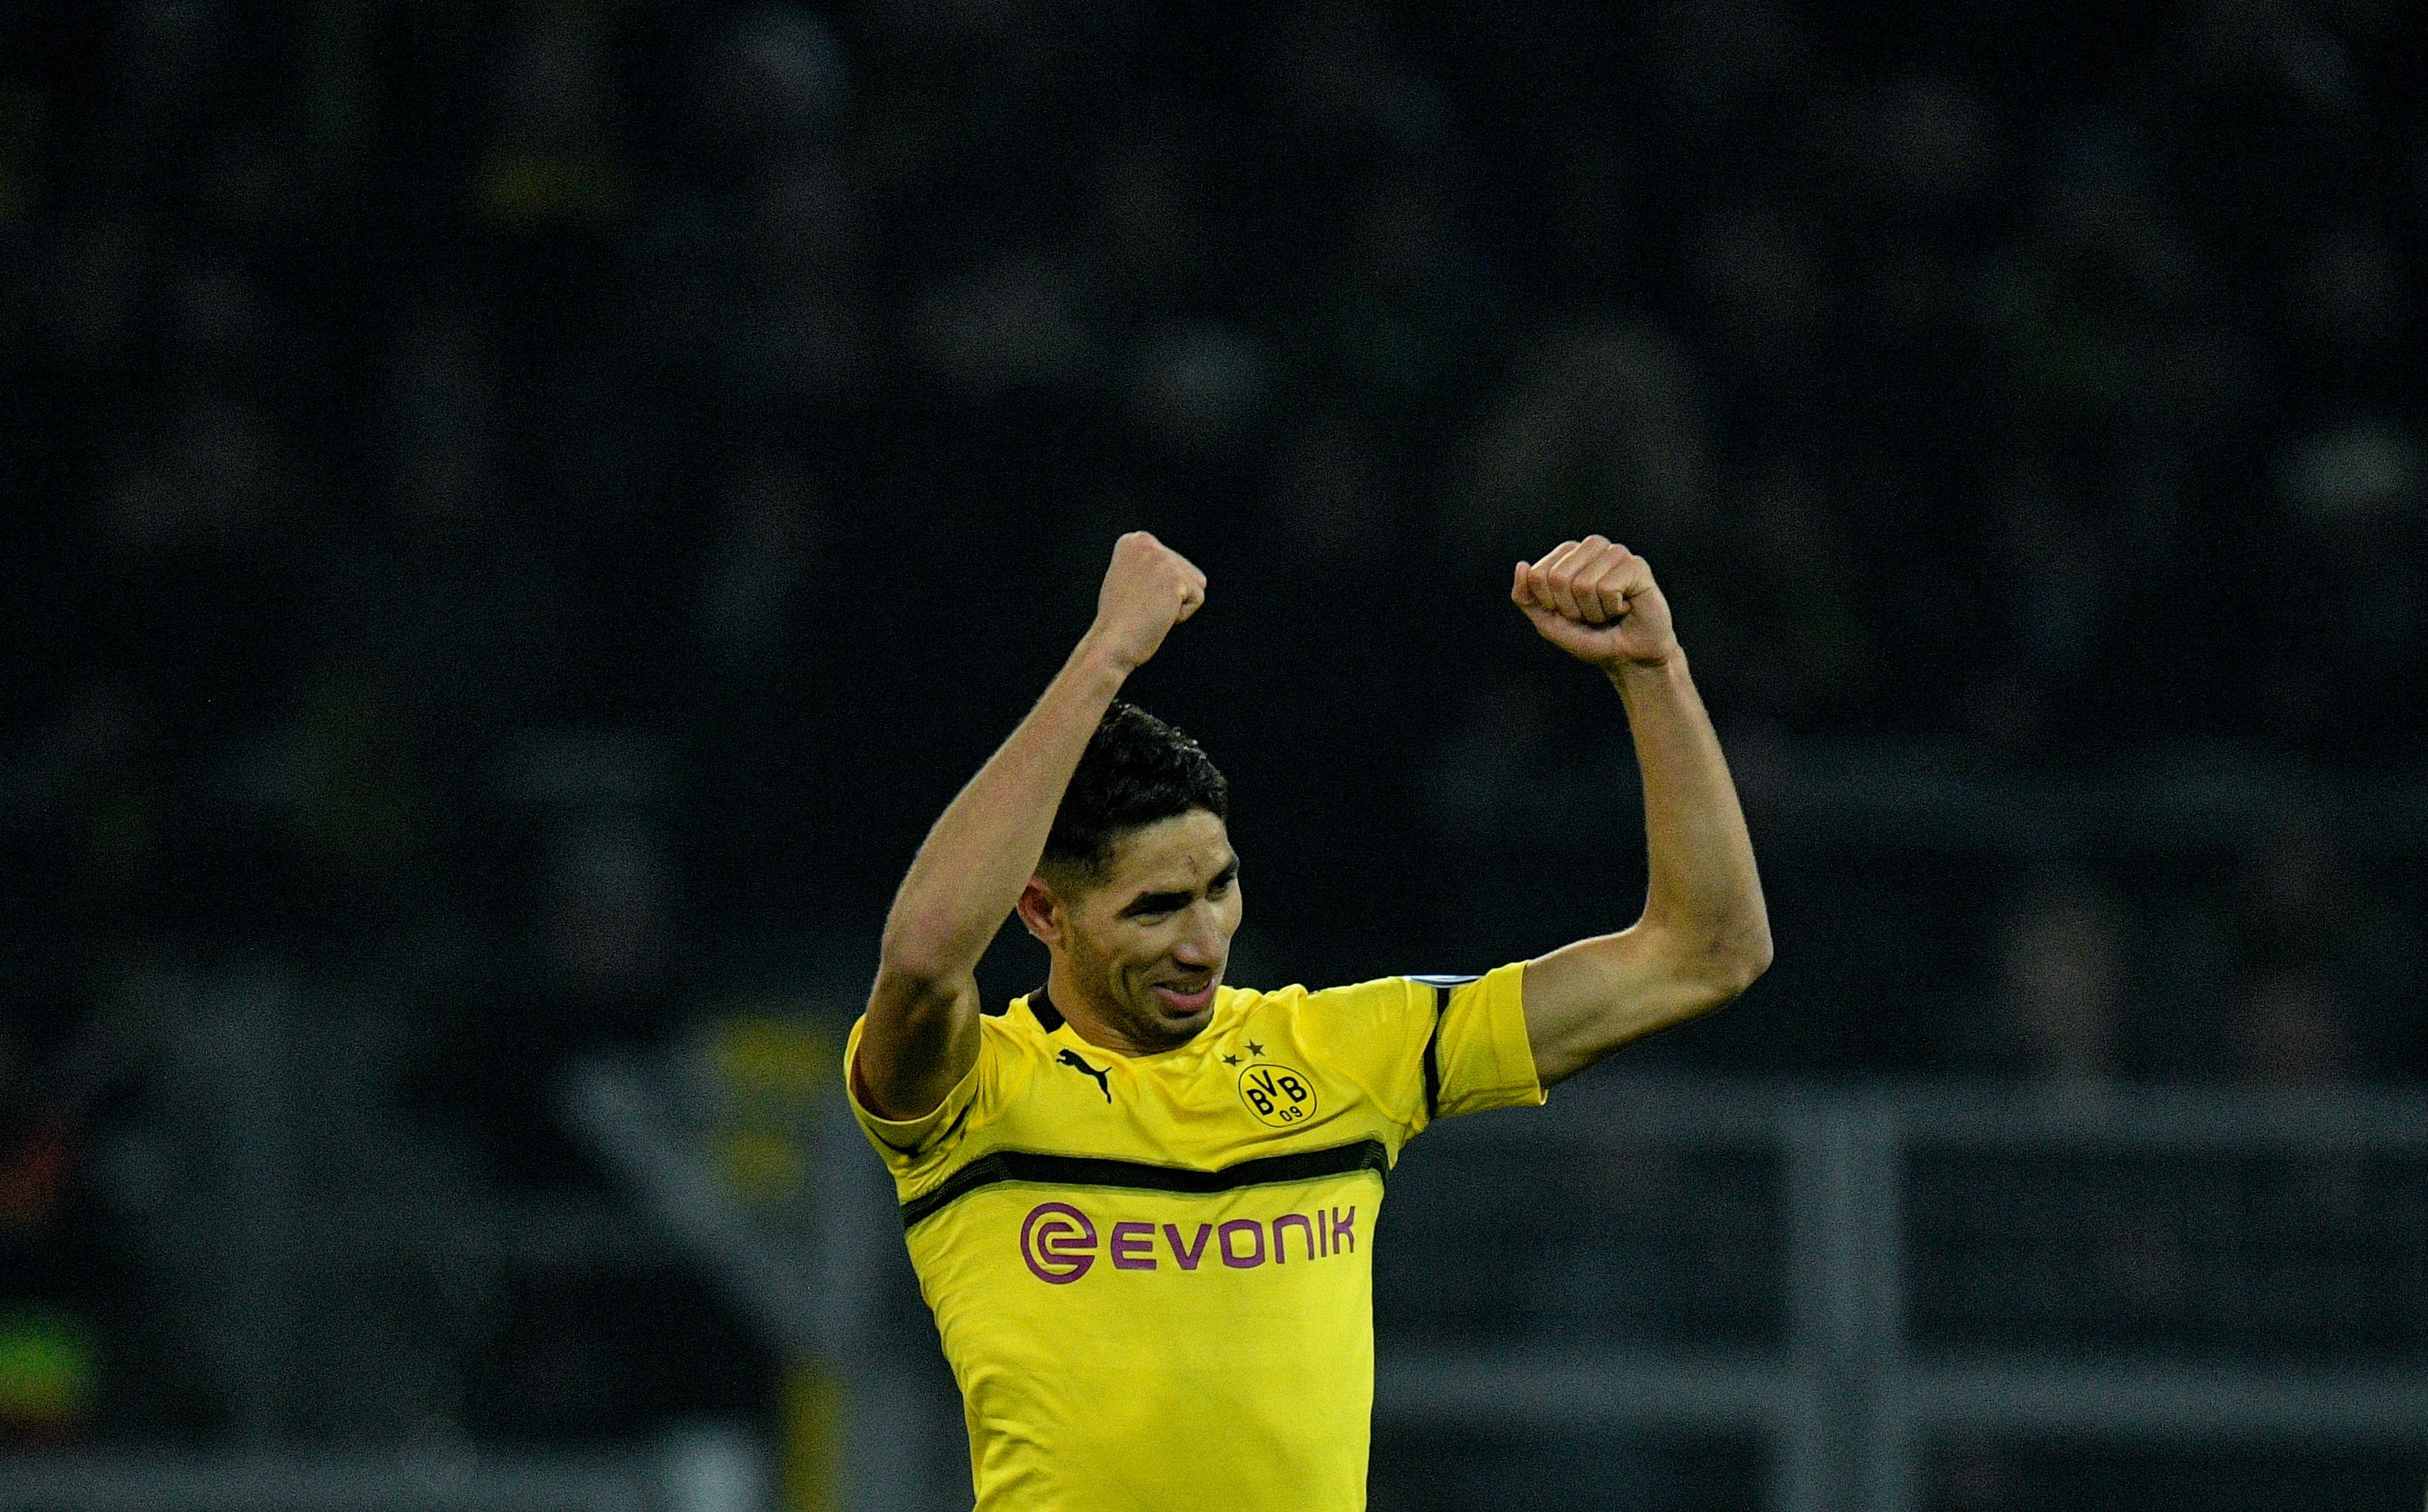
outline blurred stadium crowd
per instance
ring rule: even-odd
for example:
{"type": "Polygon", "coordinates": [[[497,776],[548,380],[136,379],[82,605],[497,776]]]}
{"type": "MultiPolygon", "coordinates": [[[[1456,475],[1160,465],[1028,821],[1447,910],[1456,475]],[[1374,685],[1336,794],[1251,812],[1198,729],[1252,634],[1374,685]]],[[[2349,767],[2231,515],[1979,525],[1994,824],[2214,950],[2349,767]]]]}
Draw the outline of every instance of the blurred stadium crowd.
{"type": "Polygon", "coordinates": [[[1137,689],[1231,769],[1254,896],[1240,980],[1480,967],[1627,917],[1640,870],[1618,714],[1583,676],[1533,647],[1501,599],[1511,560],[1602,528],[1653,560],[1749,794],[1782,952],[1756,999],[1646,1054],[1709,1072],[2354,1082],[2420,1076],[2421,823],[2358,834],[2335,795],[2412,792],[2428,637],[2420,304],[2428,160],[2419,21],[2386,0],[2194,0],[2157,7],[1845,4],[1128,7],[1093,0],[870,0],[837,10],[617,0],[150,0],[70,6],[0,3],[0,466],[10,623],[0,781],[8,967],[0,980],[0,1279],[25,1296],[132,1286],[90,1173],[185,981],[267,961],[314,981],[378,980],[415,1011],[394,1085],[423,1118],[481,1129],[495,1170],[533,1185],[582,1179],[548,1093],[568,1053],[676,1031],[705,1001],[778,989],[848,1009],[892,884],[922,828],[1059,660],[1118,530],[1152,527],[1209,569],[1211,604],[1137,689]],[[2266,778],[2237,833],[2178,847],[1797,843],[1806,777],[1948,768],[2052,797],[2123,775],[2266,778]]]}

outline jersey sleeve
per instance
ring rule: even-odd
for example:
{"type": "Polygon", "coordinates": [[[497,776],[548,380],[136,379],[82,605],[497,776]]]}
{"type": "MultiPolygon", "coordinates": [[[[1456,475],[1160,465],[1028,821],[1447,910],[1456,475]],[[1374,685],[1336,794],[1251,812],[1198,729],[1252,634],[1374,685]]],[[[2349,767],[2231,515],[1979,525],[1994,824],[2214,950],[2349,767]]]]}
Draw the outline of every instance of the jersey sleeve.
{"type": "Polygon", "coordinates": [[[1523,1012],[1523,963],[1512,963],[1480,978],[1391,978],[1310,994],[1309,1032],[1320,1037],[1331,1063],[1356,1078],[1390,1117],[1416,1131],[1435,1118],[1506,1107],[1540,1105],[1546,1098],[1536,1074],[1523,1012]]]}
{"type": "Polygon", "coordinates": [[[846,1093],[857,1122],[898,1180],[910,1182],[951,1159],[953,1149],[967,1129],[971,1112],[980,1099],[982,1086],[992,1079],[992,1062],[999,1053],[994,1034],[980,1032],[978,1054],[970,1068],[934,1109],[912,1120],[889,1120],[870,1110],[859,1098],[854,1070],[867,1022],[864,1015],[853,1027],[846,1044],[844,1066],[846,1093]]]}

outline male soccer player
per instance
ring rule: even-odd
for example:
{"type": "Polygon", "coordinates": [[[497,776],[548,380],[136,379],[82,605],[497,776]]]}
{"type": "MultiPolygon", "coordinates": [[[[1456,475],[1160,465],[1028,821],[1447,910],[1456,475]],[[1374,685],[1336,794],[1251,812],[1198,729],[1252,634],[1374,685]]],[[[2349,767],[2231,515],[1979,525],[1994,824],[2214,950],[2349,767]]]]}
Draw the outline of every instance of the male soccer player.
{"type": "Polygon", "coordinates": [[[1722,756],[1646,562],[1597,535],[1517,567],[1511,597],[1547,640],[1606,673],[1626,711],[1642,773],[1651,880],[1636,924],[1477,978],[1398,978],[1328,990],[1245,990],[1222,983],[1242,901],[1222,778],[1196,744],[1115,695],[1205,599],[1206,576],[1147,534],[1117,544],[1091,627],[1033,710],[946,810],[921,847],[889,915],[870,1005],[847,1044],[846,1077],[858,1117],[894,1175],[912,1258],[964,1399],[978,1512],[1338,1512],[1364,1506],[1371,1395],[1370,1256],[1385,1177],[1403,1143],[1439,1115],[1542,1102],[1545,1089],[1635,1038],[1727,1003],[1769,963],[1768,928],[1750,845],[1722,756]],[[973,970],[1009,912],[1048,947],[1047,984],[998,1010],[982,1006],[973,970]]]}

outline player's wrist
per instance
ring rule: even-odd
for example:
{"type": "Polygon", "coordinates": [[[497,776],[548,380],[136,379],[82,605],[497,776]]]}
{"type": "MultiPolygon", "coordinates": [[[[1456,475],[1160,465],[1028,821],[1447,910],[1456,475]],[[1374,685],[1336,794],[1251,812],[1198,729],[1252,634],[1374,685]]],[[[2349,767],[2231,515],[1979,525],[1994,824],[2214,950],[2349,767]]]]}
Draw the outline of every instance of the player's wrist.
{"type": "Polygon", "coordinates": [[[1108,680],[1116,688],[1147,659],[1124,647],[1120,638],[1099,621],[1082,637],[1072,656],[1072,666],[1091,678],[1108,680]]]}
{"type": "Polygon", "coordinates": [[[1602,670],[1623,695],[1635,688],[1650,688],[1682,678],[1686,675],[1686,661],[1682,647],[1673,643],[1666,650],[1653,657],[1614,656],[1602,664],[1602,670]]]}

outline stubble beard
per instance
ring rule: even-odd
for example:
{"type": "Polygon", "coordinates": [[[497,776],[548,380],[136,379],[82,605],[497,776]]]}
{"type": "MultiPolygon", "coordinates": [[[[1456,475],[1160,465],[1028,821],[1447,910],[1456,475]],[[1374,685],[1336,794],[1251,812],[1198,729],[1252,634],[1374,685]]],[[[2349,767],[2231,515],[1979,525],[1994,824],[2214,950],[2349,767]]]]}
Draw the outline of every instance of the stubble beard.
{"type": "Polygon", "coordinates": [[[1089,1005],[1132,1041],[1149,1051],[1168,1050],[1189,1043],[1204,1027],[1181,1030],[1162,1016],[1150,990],[1146,1005],[1136,1003],[1124,994],[1118,976],[1107,960],[1096,954],[1082,937],[1074,937],[1069,950],[1073,978],[1095,994],[1089,1005]]]}

